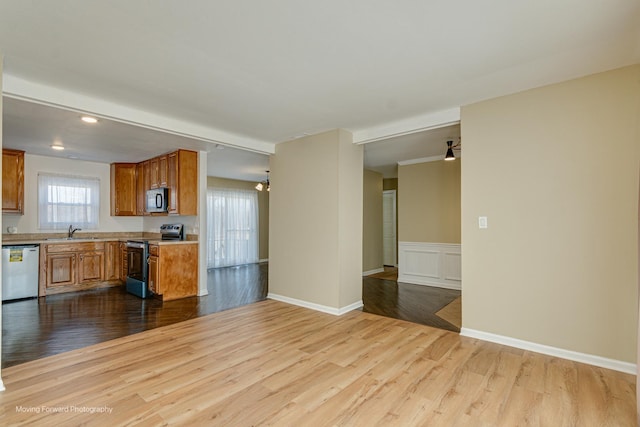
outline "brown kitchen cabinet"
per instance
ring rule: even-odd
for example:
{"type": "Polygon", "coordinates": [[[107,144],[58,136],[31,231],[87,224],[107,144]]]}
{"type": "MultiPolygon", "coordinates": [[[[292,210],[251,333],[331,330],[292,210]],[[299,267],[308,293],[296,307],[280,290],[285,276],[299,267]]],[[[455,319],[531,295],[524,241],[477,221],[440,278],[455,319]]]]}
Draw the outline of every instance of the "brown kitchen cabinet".
{"type": "Polygon", "coordinates": [[[48,255],[46,258],[46,288],[50,289],[53,287],[59,286],[74,285],[76,282],[76,253],[54,253],[48,255]]]}
{"type": "Polygon", "coordinates": [[[158,256],[150,254],[148,258],[148,278],[149,290],[154,294],[161,294],[161,290],[158,286],[158,272],[159,274],[158,265],[158,256]]]}
{"type": "Polygon", "coordinates": [[[164,155],[159,157],[158,158],[158,169],[157,173],[158,187],[168,187],[168,155],[164,155]]]}
{"type": "Polygon", "coordinates": [[[133,216],[137,215],[137,197],[138,199],[137,186],[136,163],[113,163],[111,166],[111,216],[133,216]]]}
{"type": "Polygon", "coordinates": [[[104,280],[110,281],[113,280],[120,280],[120,265],[121,261],[120,250],[120,242],[116,241],[110,242],[105,242],[105,257],[104,280]]]}
{"type": "Polygon", "coordinates": [[[145,161],[137,164],[136,169],[136,178],[137,184],[136,188],[137,208],[137,216],[149,215],[146,211],[146,190],[149,184],[149,162],[145,161]]]}
{"type": "Polygon", "coordinates": [[[101,282],[105,280],[105,252],[104,251],[86,252],[81,252],[77,254],[78,260],[78,284],[85,284],[95,282],[101,282]]]}
{"type": "MultiPolygon", "coordinates": [[[[150,215],[146,210],[146,190],[164,187],[169,188],[168,197],[168,214],[197,215],[198,197],[198,152],[187,150],[177,150],[177,151],[156,157],[136,164],[130,163],[115,163],[111,165],[111,216],[139,216],[150,215]]],[[[155,213],[151,215],[168,215],[165,213],[155,213]]]]}
{"type": "Polygon", "coordinates": [[[163,155],[149,160],[149,184],[147,189],[154,189],[162,187],[167,187],[167,155],[163,155]]]}
{"type": "Polygon", "coordinates": [[[197,295],[198,287],[198,243],[153,244],[149,245],[149,262],[148,280],[149,288],[156,296],[164,301],[188,297],[197,295]]]}
{"type": "Polygon", "coordinates": [[[197,152],[186,150],[180,150],[168,154],[167,158],[168,168],[168,176],[169,198],[168,211],[170,214],[191,215],[197,215],[198,189],[198,159],[197,152]]]}
{"type": "Polygon", "coordinates": [[[63,243],[51,243],[41,245],[40,258],[40,278],[39,295],[44,296],[52,294],[82,290],[100,287],[118,285],[122,284],[117,277],[114,279],[111,272],[114,268],[112,260],[108,255],[113,248],[112,244],[117,242],[65,242],[63,243]],[[105,271],[112,276],[107,277],[105,271]]]}
{"type": "Polygon", "coordinates": [[[128,251],[127,247],[126,242],[119,242],[120,258],[120,274],[119,278],[122,282],[126,282],[128,271],[128,251]]]}
{"type": "Polygon", "coordinates": [[[24,151],[9,149],[2,149],[2,213],[24,214],[24,151]]]}

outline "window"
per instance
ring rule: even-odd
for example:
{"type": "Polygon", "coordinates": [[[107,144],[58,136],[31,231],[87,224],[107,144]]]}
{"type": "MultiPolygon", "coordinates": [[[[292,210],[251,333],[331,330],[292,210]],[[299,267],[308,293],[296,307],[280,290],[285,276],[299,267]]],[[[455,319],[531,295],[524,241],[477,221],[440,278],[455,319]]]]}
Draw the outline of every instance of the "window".
{"type": "Polygon", "coordinates": [[[54,230],[67,229],[70,225],[84,229],[97,229],[99,220],[99,192],[100,182],[98,178],[65,176],[40,173],[38,177],[38,206],[39,228],[43,230],[54,230]]]}
{"type": "Polygon", "coordinates": [[[207,194],[207,262],[208,268],[247,264],[258,262],[258,210],[257,193],[253,190],[245,190],[210,188],[207,194]]]}

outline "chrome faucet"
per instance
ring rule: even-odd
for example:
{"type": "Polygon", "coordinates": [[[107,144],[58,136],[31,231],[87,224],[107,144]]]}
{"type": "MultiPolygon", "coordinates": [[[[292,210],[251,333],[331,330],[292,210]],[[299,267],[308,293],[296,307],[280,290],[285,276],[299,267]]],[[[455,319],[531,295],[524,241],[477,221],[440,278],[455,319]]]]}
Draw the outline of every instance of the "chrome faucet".
{"type": "Polygon", "coordinates": [[[81,231],[81,229],[79,228],[73,228],[73,227],[71,224],[68,231],[68,238],[71,239],[76,231],[81,231]]]}

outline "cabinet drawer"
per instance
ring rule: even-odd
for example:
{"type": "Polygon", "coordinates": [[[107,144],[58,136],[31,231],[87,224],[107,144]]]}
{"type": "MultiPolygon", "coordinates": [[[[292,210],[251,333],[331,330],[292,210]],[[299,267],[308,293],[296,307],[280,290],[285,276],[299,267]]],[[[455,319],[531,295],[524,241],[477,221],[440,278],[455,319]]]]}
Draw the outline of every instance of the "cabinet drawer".
{"type": "Polygon", "coordinates": [[[46,249],[48,253],[78,252],[104,251],[105,247],[105,242],[82,242],[80,243],[65,243],[47,244],[46,249]]]}

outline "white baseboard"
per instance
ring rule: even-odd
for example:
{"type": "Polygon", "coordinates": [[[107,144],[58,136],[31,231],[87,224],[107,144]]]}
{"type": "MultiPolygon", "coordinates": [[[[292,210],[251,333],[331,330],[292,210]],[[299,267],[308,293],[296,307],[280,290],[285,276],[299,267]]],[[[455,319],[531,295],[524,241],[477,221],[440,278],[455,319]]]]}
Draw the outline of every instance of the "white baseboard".
{"type": "Polygon", "coordinates": [[[385,271],[384,268],[384,267],[375,269],[371,270],[365,271],[361,274],[364,276],[381,273],[385,271]]]}
{"type": "Polygon", "coordinates": [[[345,307],[340,308],[336,308],[322,305],[292,298],[272,293],[268,293],[267,298],[286,303],[334,315],[341,315],[353,310],[363,307],[363,301],[361,300],[345,307]]]}
{"type": "Polygon", "coordinates": [[[637,375],[637,365],[632,363],[606,358],[599,356],[578,352],[540,344],[481,331],[466,328],[462,327],[460,335],[468,337],[496,343],[525,350],[583,363],[614,370],[634,375],[637,375]]]}
{"type": "Polygon", "coordinates": [[[1,379],[0,380],[0,392],[3,391],[7,390],[6,389],[1,379]]]}
{"type": "Polygon", "coordinates": [[[401,283],[405,283],[425,286],[429,286],[442,288],[447,289],[461,290],[461,285],[459,284],[441,282],[426,280],[423,278],[418,277],[409,275],[399,274],[397,282],[401,283]]]}
{"type": "Polygon", "coordinates": [[[260,259],[259,258],[258,263],[265,263],[269,261],[269,259],[267,258],[265,259],[260,259]]]}

